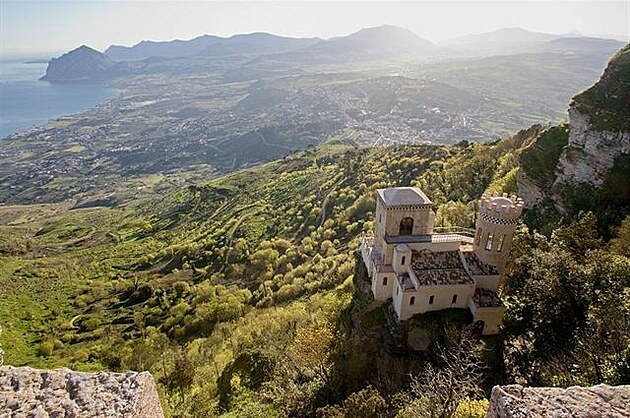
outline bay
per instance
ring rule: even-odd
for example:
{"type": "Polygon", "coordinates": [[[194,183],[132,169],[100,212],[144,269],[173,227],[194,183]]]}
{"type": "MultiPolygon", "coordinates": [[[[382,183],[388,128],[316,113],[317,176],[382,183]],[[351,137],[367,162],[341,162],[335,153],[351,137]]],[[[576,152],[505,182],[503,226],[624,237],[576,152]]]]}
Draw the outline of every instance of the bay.
{"type": "Polygon", "coordinates": [[[65,115],[73,114],[92,107],[117,95],[119,91],[115,89],[99,85],[79,83],[53,83],[38,80],[45,74],[47,63],[5,62],[0,61],[0,139],[10,135],[35,126],[43,125],[49,121],[65,115]]]}

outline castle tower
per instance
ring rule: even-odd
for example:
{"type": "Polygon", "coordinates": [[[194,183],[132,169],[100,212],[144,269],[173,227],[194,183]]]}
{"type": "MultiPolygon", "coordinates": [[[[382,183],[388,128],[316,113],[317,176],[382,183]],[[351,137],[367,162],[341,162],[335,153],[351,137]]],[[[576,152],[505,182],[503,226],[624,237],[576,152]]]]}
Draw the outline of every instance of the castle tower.
{"type": "Polygon", "coordinates": [[[498,267],[503,268],[510,250],[515,229],[519,218],[522,212],[524,204],[523,200],[513,195],[510,197],[505,193],[501,196],[483,195],[480,200],[479,213],[476,226],[476,232],[474,242],[474,250],[479,259],[484,262],[498,267]]]}
{"type": "Polygon", "coordinates": [[[395,245],[396,238],[400,238],[432,234],[435,220],[435,214],[433,210],[433,204],[423,191],[416,187],[398,187],[396,188],[380,189],[376,190],[375,237],[376,243],[383,246],[378,250],[385,256],[384,261],[391,264],[391,254],[395,245]],[[388,250],[387,244],[392,244],[388,250]]]}

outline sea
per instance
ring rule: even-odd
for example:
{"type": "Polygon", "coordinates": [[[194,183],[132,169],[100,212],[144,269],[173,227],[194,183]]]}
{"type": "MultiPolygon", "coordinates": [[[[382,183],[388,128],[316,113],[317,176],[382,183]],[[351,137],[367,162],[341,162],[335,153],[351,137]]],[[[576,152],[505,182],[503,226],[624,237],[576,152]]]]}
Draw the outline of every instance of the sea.
{"type": "Polygon", "coordinates": [[[27,62],[15,60],[11,61],[0,61],[0,140],[9,135],[36,126],[43,125],[49,121],[65,115],[73,114],[92,107],[117,95],[118,90],[102,86],[78,83],[53,83],[38,80],[45,74],[47,63],[41,62],[27,62]]]}

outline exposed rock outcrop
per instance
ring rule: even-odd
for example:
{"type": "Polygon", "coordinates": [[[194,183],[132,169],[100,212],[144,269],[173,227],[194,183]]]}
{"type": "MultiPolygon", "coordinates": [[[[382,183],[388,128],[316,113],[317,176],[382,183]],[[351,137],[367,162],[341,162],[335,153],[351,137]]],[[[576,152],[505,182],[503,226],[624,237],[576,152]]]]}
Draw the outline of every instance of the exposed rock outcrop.
{"type": "Polygon", "coordinates": [[[544,387],[526,388],[519,385],[495,386],[492,391],[487,418],[504,418],[581,417],[585,418],[594,417],[622,418],[630,416],[630,386],[610,386],[601,384],[588,388],[579,387],[561,388],[544,387]]]}
{"type": "Polygon", "coordinates": [[[558,165],[558,175],[554,185],[571,185],[586,183],[597,187],[601,186],[607,173],[613,166],[616,157],[621,154],[630,152],[630,132],[601,131],[593,128],[589,115],[580,111],[576,106],[572,105],[569,109],[569,121],[570,125],[569,144],[561,156],[558,165]]]}
{"type": "Polygon", "coordinates": [[[87,373],[75,372],[68,369],[46,370],[39,370],[26,367],[17,367],[5,366],[0,368],[0,417],[89,417],[162,418],[163,414],[153,378],[149,372],[107,373],[87,373]]]}
{"type": "MultiPolygon", "coordinates": [[[[547,196],[553,200],[557,209],[565,213],[567,202],[563,202],[563,190],[582,185],[600,188],[613,168],[618,157],[625,154],[630,154],[630,45],[625,45],[610,61],[601,78],[594,86],[575,96],[569,106],[569,125],[568,144],[552,159],[545,159],[546,154],[553,156],[554,152],[537,152],[535,148],[528,152],[536,157],[531,159],[529,172],[527,164],[522,164],[517,177],[519,193],[531,208],[547,196]]],[[[534,143],[534,146],[544,146],[544,131],[534,143]]]]}
{"type": "Polygon", "coordinates": [[[87,46],[83,45],[57,58],[53,58],[49,63],[45,75],[41,80],[52,81],[76,81],[92,79],[104,78],[108,76],[110,71],[116,64],[111,58],[87,46]]]}

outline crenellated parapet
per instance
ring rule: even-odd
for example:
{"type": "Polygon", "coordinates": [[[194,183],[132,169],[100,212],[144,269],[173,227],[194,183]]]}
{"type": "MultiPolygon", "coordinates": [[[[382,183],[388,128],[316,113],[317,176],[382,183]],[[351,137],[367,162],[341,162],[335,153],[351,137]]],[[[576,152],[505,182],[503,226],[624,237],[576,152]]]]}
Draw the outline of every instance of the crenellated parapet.
{"type": "Polygon", "coordinates": [[[501,195],[483,194],[480,200],[480,213],[483,213],[492,218],[504,220],[517,220],[520,216],[524,207],[524,203],[523,199],[519,198],[515,195],[508,196],[507,192],[501,195]]]}

